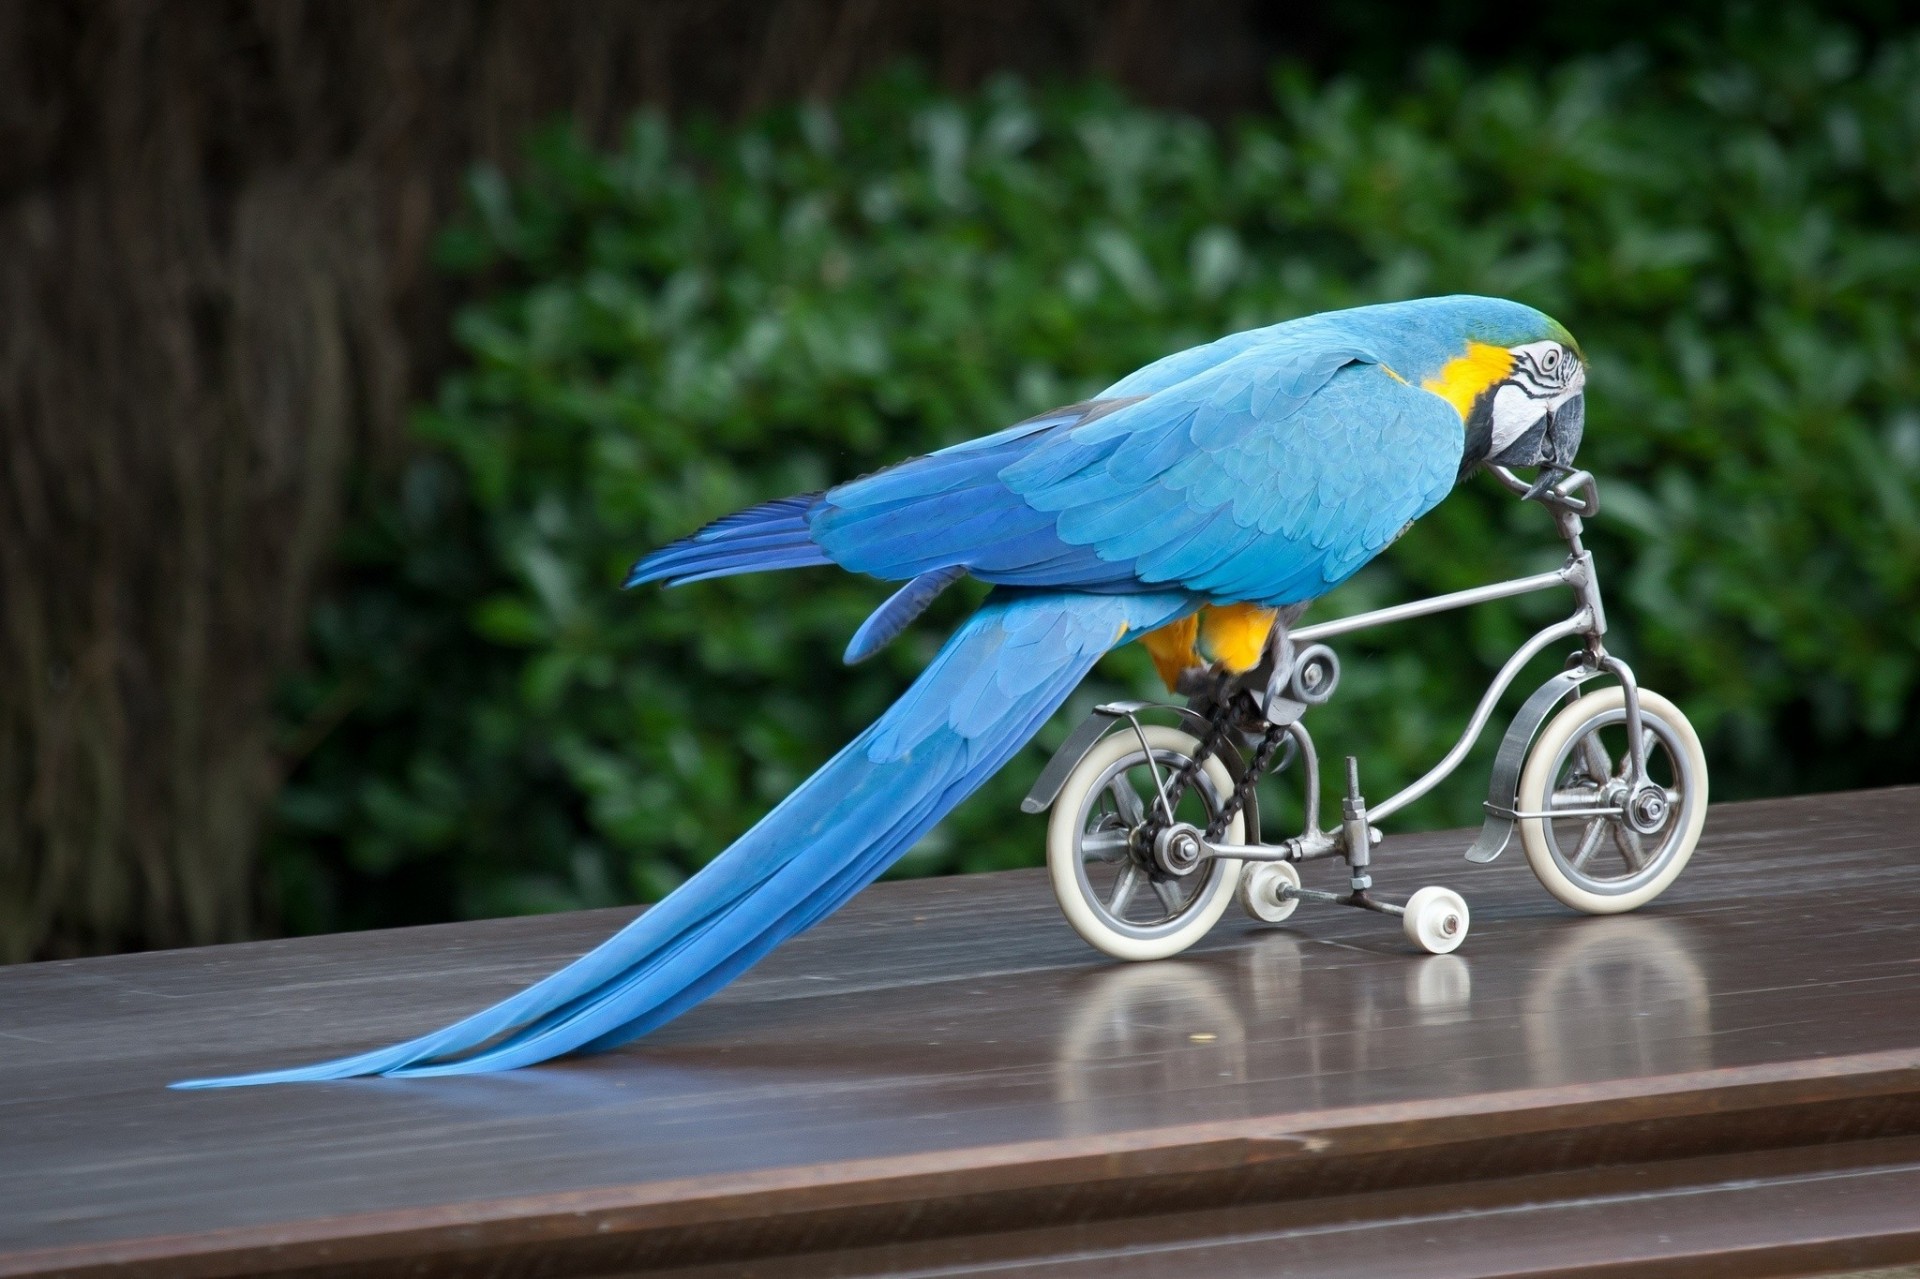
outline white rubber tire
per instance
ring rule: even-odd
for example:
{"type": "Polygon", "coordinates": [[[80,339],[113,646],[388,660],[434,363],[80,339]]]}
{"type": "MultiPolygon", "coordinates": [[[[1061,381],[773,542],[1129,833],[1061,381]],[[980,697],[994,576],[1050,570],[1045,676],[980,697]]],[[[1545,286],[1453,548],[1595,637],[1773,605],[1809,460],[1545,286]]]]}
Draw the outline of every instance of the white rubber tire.
{"type": "Polygon", "coordinates": [[[1447,954],[1458,948],[1467,936],[1470,926],[1470,912],[1463,898],[1452,890],[1437,885],[1420,888],[1409,900],[1402,918],[1404,932],[1409,940],[1426,952],[1436,955],[1447,954]]]}
{"type": "MultiPolygon", "coordinates": [[[[1705,753],[1691,724],[1673,702],[1643,688],[1638,695],[1642,717],[1662,721],[1685,756],[1691,782],[1682,798],[1680,845],[1655,877],[1631,891],[1614,894],[1596,893],[1572,881],[1557,863],[1540,818],[1522,819],[1517,823],[1527,858],[1536,877],[1553,897],[1572,908],[1592,915],[1630,912],[1660,896],[1684,870],[1696,847],[1706,818],[1708,785],[1705,753]]],[[[1532,745],[1518,788],[1516,806],[1519,811],[1545,812],[1560,756],[1577,734],[1597,716],[1625,708],[1625,690],[1616,684],[1581,697],[1557,714],[1532,745]]]]}
{"type": "MultiPolygon", "coordinates": [[[[1234,900],[1242,866],[1238,860],[1217,859],[1221,881],[1213,886],[1211,897],[1194,909],[1180,927],[1150,939],[1130,936],[1112,929],[1082,896],[1076,844],[1082,805],[1089,789],[1108,767],[1140,749],[1140,742],[1130,727],[1124,727],[1100,740],[1069,776],[1052,807],[1047,834],[1047,860],[1055,897],[1070,925],[1088,943],[1113,958],[1134,961],[1162,959],[1182,952],[1206,934],[1234,900]]],[[[1200,743],[1180,729],[1162,725],[1145,725],[1144,734],[1150,749],[1175,751],[1190,757],[1200,743]]],[[[1206,761],[1205,770],[1218,795],[1230,794],[1236,782],[1217,756],[1206,761]]],[[[1237,813],[1224,834],[1225,843],[1245,843],[1244,815],[1237,813]]]]}
{"type": "Polygon", "coordinates": [[[1300,906],[1299,897],[1282,897],[1280,890],[1283,886],[1298,890],[1301,885],[1300,874],[1290,862],[1260,862],[1244,865],[1239,884],[1239,896],[1242,907],[1249,916],[1265,923],[1279,923],[1290,917],[1300,906]]]}

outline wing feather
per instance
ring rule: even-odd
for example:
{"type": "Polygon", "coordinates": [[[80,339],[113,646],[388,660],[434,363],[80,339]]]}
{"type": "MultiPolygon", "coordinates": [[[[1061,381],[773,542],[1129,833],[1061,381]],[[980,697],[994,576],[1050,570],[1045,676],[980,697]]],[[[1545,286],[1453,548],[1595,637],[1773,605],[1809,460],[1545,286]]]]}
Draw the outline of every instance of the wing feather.
{"type": "Polygon", "coordinates": [[[1295,340],[1247,341],[1116,384],[1113,397],[1041,417],[1009,431],[898,466],[826,493],[809,518],[814,540],[845,567],[897,580],[956,566],[992,583],[1104,591],[1185,588],[1215,599],[1283,605],[1314,598],[1355,570],[1451,488],[1465,438],[1458,415],[1446,402],[1391,375],[1364,349],[1317,333],[1295,340]]]}

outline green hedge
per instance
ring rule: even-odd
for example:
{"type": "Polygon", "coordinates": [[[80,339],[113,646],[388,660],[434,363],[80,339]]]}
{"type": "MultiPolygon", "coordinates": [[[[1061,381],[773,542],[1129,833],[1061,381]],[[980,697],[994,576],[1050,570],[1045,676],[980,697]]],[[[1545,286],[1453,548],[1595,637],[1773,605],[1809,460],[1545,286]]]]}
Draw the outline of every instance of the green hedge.
{"type": "MultiPolygon", "coordinates": [[[[1920,241],[1920,43],[1889,44],[1867,58],[1840,32],[1803,21],[1654,67],[1629,55],[1480,77],[1438,58],[1398,90],[1280,75],[1272,113],[1225,130],[1133,106],[1100,87],[1035,93],[1009,83],[956,99],[900,73],[831,108],[805,107],[734,129],[641,117],[611,154],[554,131],[534,141],[522,175],[474,174],[470,215],[444,237],[443,265],[472,282],[456,331],[466,359],[417,418],[422,455],[347,538],[347,575],[314,618],[315,663],[286,693],[286,738],[298,758],[270,847],[288,927],[310,929],[656,898],[717,851],[882,708],[922,664],[968,600],[952,599],[879,660],[849,671],[837,654],[887,586],[824,569],[625,594],[616,585],[635,555],[742,504],[828,484],[1078,398],[1156,355],[1233,330],[1357,302],[1460,290],[1535,302],[1573,328],[1593,360],[1585,463],[1603,476],[1607,511],[1593,529],[1620,650],[1690,712],[1708,740],[1719,797],[1913,777],[1920,556],[1920,241]]],[[[1325,751],[1362,755],[1370,793],[1383,794],[1444,749],[1495,662],[1557,602],[1542,598],[1345,644],[1347,685],[1315,722],[1325,751]]],[[[1447,502],[1321,614],[1543,568],[1558,560],[1546,519],[1481,479],[1447,502]]],[[[1015,807],[1041,756],[1029,751],[907,859],[913,873],[1032,864],[1043,829],[1015,807]]],[[[1471,769],[1411,815],[1417,825],[1472,821],[1485,768],[1471,769]]],[[[1102,667],[1101,689],[1151,687],[1144,655],[1126,650],[1102,667]]]]}

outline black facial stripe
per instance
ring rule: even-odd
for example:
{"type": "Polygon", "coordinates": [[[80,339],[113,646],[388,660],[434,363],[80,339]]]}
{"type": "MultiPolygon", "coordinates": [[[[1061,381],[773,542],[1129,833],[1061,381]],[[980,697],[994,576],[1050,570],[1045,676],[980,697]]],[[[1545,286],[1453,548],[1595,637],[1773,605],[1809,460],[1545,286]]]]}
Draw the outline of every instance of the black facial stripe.
{"type": "Polygon", "coordinates": [[[1571,384],[1579,363],[1565,352],[1561,351],[1551,372],[1542,367],[1540,360],[1542,352],[1518,352],[1509,379],[1534,398],[1545,398],[1571,384]]]}
{"type": "Polygon", "coordinates": [[[1531,359],[1517,361],[1511,377],[1529,391],[1549,391],[1557,389],[1564,384],[1564,378],[1541,370],[1531,359]]]}
{"type": "Polygon", "coordinates": [[[1486,461],[1491,452],[1493,408],[1494,398],[1503,382],[1487,388],[1475,401],[1466,420],[1464,445],[1459,475],[1463,479],[1472,470],[1486,461]]]}

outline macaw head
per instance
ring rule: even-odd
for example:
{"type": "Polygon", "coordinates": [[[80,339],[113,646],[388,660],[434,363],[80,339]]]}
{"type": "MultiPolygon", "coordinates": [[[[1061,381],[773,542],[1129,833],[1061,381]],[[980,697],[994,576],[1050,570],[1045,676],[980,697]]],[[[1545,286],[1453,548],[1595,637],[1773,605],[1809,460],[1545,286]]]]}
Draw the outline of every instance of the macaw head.
{"type": "Polygon", "coordinates": [[[1426,367],[1434,371],[1419,384],[1448,401],[1461,416],[1465,430],[1461,476],[1485,464],[1539,468],[1540,489],[1566,475],[1580,445],[1584,426],[1585,357],[1566,328],[1534,308],[1497,299],[1466,297],[1400,304],[1433,340],[1426,367]]]}
{"type": "Polygon", "coordinates": [[[1584,431],[1584,389],[1587,369],[1578,348],[1565,334],[1507,347],[1512,362],[1507,374],[1478,394],[1467,418],[1468,452],[1475,453],[1480,445],[1485,461],[1500,466],[1542,468],[1542,479],[1566,473],[1577,452],[1584,431]]]}

